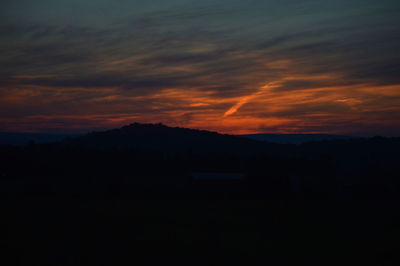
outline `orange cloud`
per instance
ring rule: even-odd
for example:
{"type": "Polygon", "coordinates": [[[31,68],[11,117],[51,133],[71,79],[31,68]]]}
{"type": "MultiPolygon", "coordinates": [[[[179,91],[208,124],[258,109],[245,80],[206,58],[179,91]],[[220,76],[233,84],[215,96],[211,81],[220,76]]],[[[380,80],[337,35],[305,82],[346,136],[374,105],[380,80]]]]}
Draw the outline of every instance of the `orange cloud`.
{"type": "MultiPolygon", "coordinates": [[[[111,128],[134,122],[153,123],[163,122],[168,125],[204,129],[233,134],[245,134],[265,132],[286,133],[342,133],[372,132],[376,129],[400,130],[400,84],[380,85],[372,82],[352,80],[345,76],[336,73],[310,74],[306,71],[294,69],[291,61],[283,60],[275,62],[264,62],[265,66],[280,69],[279,75],[263,77],[260,72],[235,77],[236,81],[241,87],[236,88],[222,87],[217,83],[212,83],[212,75],[196,79],[197,86],[184,85],[161,88],[144,93],[118,87],[87,88],[83,87],[57,87],[19,84],[8,88],[7,93],[0,97],[1,109],[13,113],[13,117],[0,116],[0,129],[12,131],[35,131],[66,128],[83,131],[88,131],[94,128],[111,128]],[[225,89],[229,90],[225,93],[219,93],[225,89]]],[[[109,63],[110,65],[124,66],[137,59],[109,63]]],[[[19,76],[23,80],[33,78],[30,76],[19,76]]]]}

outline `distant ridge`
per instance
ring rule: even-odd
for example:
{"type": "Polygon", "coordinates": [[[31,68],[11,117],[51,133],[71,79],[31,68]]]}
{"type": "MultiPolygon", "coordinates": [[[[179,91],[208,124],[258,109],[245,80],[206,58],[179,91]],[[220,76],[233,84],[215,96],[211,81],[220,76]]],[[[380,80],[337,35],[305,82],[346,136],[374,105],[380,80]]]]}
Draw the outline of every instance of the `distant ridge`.
{"type": "Polygon", "coordinates": [[[35,133],[24,133],[4,132],[0,132],[0,145],[5,145],[24,146],[28,144],[28,143],[32,141],[36,143],[37,144],[41,144],[60,141],[70,137],[76,137],[79,135],[67,134],[57,134],[35,133]]]}
{"type": "Polygon", "coordinates": [[[341,140],[356,139],[361,137],[341,135],[321,134],[251,134],[249,135],[238,135],[238,136],[249,139],[266,142],[282,144],[303,144],[308,142],[317,141],[341,140]]]}
{"type": "Polygon", "coordinates": [[[224,139],[223,143],[232,142],[232,141],[247,145],[250,143],[254,144],[254,141],[272,144],[302,144],[315,141],[344,140],[357,139],[361,137],[354,136],[323,134],[262,134],[232,135],[220,134],[215,132],[177,127],[169,127],[160,123],[156,124],[148,124],[134,123],[123,127],[106,131],[97,132],[93,132],[86,135],[80,134],[62,134],[40,133],[26,133],[0,132],[0,145],[5,145],[26,146],[31,140],[37,144],[42,144],[63,141],[67,139],[74,139],[67,141],[68,143],[89,142],[86,144],[91,145],[98,141],[93,139],[104,138],[102,143],[96,143],[97,147],[115,146],[121,147],[125,146],[130,147],[157,148],[169,146],[173,145],[174,141],[179,142],[175,144],[182,147],[186,145],[188,147],[194,145],[189,141],[200,141],[205,143],[206,139],[217,141],[224,139]],[[121,136],[126,142],[124,145],[121,140],[112,140],[111,138],[121,136]],[[138,138],[144,140],[144,143],[136,142],[138,138]],[[136,140],[132,140],[130,137],[136,138],[136,140]],[[172,142],[168,144],[165,142],[172,142]]]}

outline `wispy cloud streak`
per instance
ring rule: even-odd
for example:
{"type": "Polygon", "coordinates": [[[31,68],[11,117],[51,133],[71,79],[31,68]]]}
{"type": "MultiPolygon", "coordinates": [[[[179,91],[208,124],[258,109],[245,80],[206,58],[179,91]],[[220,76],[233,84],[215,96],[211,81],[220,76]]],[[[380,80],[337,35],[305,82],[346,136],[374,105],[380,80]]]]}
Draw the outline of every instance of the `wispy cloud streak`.
{"type": "Polygon", "coordinates": [[[278,85],[273,85],[277,83],[275,82],[270,82],[270,83],[260,88],[259,90],[252,94],[247,96],[242,97],[237,103],[224,113],[224,117],[226,117],[235,114],[239,109],[241,107],[245,104],[249,102],[253,99],[257,98],[257,96],[262,95],[264,91],[264,90],[279,87],[278,85]]]}

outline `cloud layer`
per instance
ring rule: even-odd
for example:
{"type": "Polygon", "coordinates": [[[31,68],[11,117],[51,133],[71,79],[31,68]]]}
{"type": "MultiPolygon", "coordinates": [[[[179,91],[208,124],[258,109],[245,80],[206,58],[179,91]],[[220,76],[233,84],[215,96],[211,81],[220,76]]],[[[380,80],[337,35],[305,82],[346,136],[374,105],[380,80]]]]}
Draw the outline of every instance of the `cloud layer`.
{"type": "Polygon", "coordinates": [[[113,127],[132,122],[161,122],[171,125],[200,128],[229,133],[286,132],[310,132],[373,135],[400,135],[400,26],[398,19],[400,8],[398,1],[319,1],[315,0],[301,1],[288,0],[282,1],[249,0],[195,1],[174,0],[170,1],[47,1],[43,0],[33,1],[1,1],[0,14],[4,19],[0,31],[0,130],[17,131],[83,131],[113,127]]]}

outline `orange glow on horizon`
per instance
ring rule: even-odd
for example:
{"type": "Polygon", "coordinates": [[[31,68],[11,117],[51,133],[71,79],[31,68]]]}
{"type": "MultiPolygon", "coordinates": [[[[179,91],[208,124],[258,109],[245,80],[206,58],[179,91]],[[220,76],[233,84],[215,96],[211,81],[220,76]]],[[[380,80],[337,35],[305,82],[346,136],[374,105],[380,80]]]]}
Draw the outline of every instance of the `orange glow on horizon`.
{"type": "MultiPolygon", "coordinates": [[[[159,89],[151,93],[141,93],[117,87],[92,88],[76,87],[59,87],[27,85],[10,86],[7,94],[0,99],[0,104],[6,109],[19,108],[21,115],[13,118],[0,117],[0,126],[8,131],[41,131],[49,129],[61,130],[65,128],[83,131],[95,128],[116,128],[133,122],[148,123],[163,123],[167,125],[208,130],[231,134],[278,133],[332,133],[345,134],[355,132],[356,128],[366,128],[400,126],[400,84],[386,85],[353,81],[345,83],[345,78],[337,74],[324,74],[318,75],[300,74],[290,68],[290,61],[283,61],[269,64],[289,74],[265,82],[251,82],[251,76],[238,83],[249,85],[219,96],[217,84],[190,87],[186,86],[159,89]]],[[[124,65],[134,58],[109,63],[113,65],[124,65]]],[[[32,76],[15,76],[21,79],[30,79],[32,76]]],[[[209,77],[206,77],[204,83],[209,82],[209,77]]]]}

